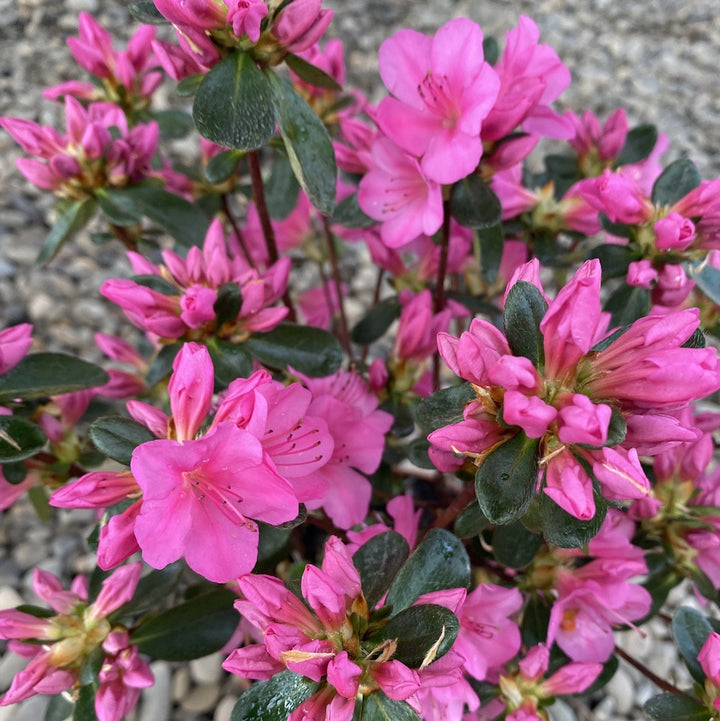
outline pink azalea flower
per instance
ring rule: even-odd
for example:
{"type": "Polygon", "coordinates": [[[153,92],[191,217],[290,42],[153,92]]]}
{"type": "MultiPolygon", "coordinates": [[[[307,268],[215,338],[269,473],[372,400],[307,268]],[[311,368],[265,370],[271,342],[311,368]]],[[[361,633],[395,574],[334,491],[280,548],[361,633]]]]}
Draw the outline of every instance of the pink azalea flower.
{"type": "Polygon", "coordinates": [[[419,158],[423,173],[432,181],[445,184],[454,182],[472,173],[482,157],[481,126],[497,97],[500,82],[495,72],[483,58],[483,35],[479,26],[466,18],[458,18],[447,23],[431,38],[412,30],[401,30],[381,45],[379,53],[380,73],[384,83],[394,97],[383,99],[378,108],[378,122],[382,131],[409,154],[419,158]],[[464,47],[463,64],[456,63],[458,47],[464,47]]]}
{"type": "Polygon", "coordinates": [[[5,374],[20,362],[27,353],[32,343],[32,336],[33,324],[25,323],[10,327],[0,331],[0,375],[5,374]]]}
{"type": "Polygon", "coordinates": [[[262,20],[268,15],[268,10],[267,6],[263,0],[228,0],[227,4],[228,10],[226,20],[232,27],[235,35],[240,37],[245,33],[252,42],[258,42],[260,35],[260,27],[262,20]]]}

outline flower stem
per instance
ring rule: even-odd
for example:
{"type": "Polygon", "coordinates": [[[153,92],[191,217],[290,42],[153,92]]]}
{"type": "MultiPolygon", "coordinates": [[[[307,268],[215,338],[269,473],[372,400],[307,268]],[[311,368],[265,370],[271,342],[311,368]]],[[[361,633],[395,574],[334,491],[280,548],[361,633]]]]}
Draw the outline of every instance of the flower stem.
{"type": "Polygon", "coordinates": [[[624,660],[639,671],[655,684],[663,691],[677,695],[693,698],[693,697],[656,675],[652,671],[639,661],[628,654],[622,649],[616,645],[615,648],[615,653],[624,660]]]}
{"type": "Polygon", "coordinates": [[[227,193],[223,193],[221,196],[221,201],[224,213],[232,229],[238,240],[241,250],[246,261],[250,267],[254,267],[253,261],[250,255],[241,231],[235,219],[230,206],[227,193]]]}
{"type": "Polygon", "coordinates": [[[348,324],[344,306],[342,288],[338,258],[335,246],[333,233],[330,227],[329,219],[323,215],[322,222],[328,249],[328,256],[331,266],[334,285],[338,303],[340,322],[340,340],[351,362],[353,358],[353,354],[348,324]]]}
{"type": "MultiPolygon", "coordinates": [[[[442,230],[440,254],[437,279],[435,291],[434,306],[435,313],[441,312],[445,305],[445,292],[444,288],[447,269],[447,264],[449,248],[450,228],[450,223],[451,217],[450,213],[449,200],[443,202],[443,208],[444,212],[442,230]]],[[[433,388],[435,392],[440,389],[440,356],[436,350],[433,357],[433,388]]]]}

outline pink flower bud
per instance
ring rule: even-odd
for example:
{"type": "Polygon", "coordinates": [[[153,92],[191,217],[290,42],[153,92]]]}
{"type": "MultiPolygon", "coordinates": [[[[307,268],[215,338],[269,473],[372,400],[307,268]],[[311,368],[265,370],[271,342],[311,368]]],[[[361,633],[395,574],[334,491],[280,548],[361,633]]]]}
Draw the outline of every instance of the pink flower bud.
{"type": "Polygon", "coordinates": [[[595,446],[603,446],[607,440],[608,429],[612,413],[612,409],[607,404],[595,404],[587,396],[580,394],[573,394],[569,404],[564,406],[559,413],[560,420],[558,436],[563,443],[570,444],[577,443],[595,446]]]}
{"type": "Polygon", "coordinates": [[[685,250],[691,245],[695,237],[695,224],[688,218],[684,217],[676,212],[672,212],[654,223],[653,228],[656,237],[655,240],[656,247],[660,250],[685,250]]]}
{"type": "Polygon", "coordinates": [[[550,424],[557,416],[557,411],[554,407],[550,406],[536,396],[527,396],[517,391],[507,391],[504,396],[503,405],[503,420],[506,424],[520,426],[529,438],[539,438],[544,435],[550,424]]]}

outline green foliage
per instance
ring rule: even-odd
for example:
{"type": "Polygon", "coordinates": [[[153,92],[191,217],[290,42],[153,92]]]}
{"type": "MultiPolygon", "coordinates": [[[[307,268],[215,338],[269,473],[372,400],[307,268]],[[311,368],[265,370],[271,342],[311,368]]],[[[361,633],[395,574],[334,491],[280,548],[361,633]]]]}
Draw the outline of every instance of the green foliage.
{"type": "Polygon", "coordinates": [[[539,327],[542,320],[547,310],[547,304],[539,290],[534,284],[526,281],[518,281],[511,288],[507,296],[503,316],[505,332],[510,347],[514,355],[527,357],[537,368],[544,363],[544,356],[543,337],[539,327]]]}
{"type": "Polygon", "coordinates": [[[353,562],[359,572],[363,593],[370,609],[374,608],[387,591],[396,575],[409,556],[409,547],[404,537],[393,531],[387,531],[371,538],[358,549],[353,556],[353,562]]]}
{"type": "Polygon", "coordinates": [[[684,197],[692,190],[699,186],[701,181],[699,171],[693,162],[688,158],[680,158],[667,166],[656,180],[653,186],[651,196],[652,202],[657,206],[667,206],[672,205],[684,197]]]}
{"type": "Polygon", "coordinates": [[[60,200],[56,206],[56,218],[55,223],[43,242],[41,250],[36,261],[40,263],[52,260],[56,256],[63,244],[68,238],[86,225],[93,217],[97,209],[97,204],[93,198],[86,198],[82,200],[60,200]]]}
{"type": "Polygon", "coordinates": [[[19,416],[4,415],[0,417],[0,464],[13,463],[23,460],[38,453],[45,446],[46,436],[40,427],[28,420],[19,416]]]}
{"type": "Polygon", "coordinates": [[[705,706],[695,699],[671,693],[666,693],[654,697],[648,700],[644,706],[645,713],[654,721],[710,721],[710,712],[705,706]]]}
{"type": "Polygon", "coordinates": [[[487,183],[478,176],[470,175],[459,181],[452,186],[450,201],[450,211],[454,219],[461,225],[472,228],[481,229],[496,226],[500,223],[502,216],[502,207],[498,198],[487,183]]]}
{"type": "Polygon", "coordinates": [[[298,674],[288,671],[284,671],[265,682],[257,682],[241,695],[231,714],[231,721],[286,721],[290,713],[317,690],[318,684],[298,674]]]}
{"type": "Polygon", "coordinates": [[[673,616],[672,625],[673,638],[693,678],[700,683],[704,683],[706,676],[697,658],[702,647],[713,629],[707,619],[697,611],[689,607],[680,607],[673,616]]]}
{"type": "Polygon", "coordinates": [[[110,458],[124,465],[129,466],[134,449],[140,444],[157,439],[145,426],[129,418],[118,416],[106,416],[98,419],[92,423],[89,429],[89,435],[97,449],[110,458]]]}

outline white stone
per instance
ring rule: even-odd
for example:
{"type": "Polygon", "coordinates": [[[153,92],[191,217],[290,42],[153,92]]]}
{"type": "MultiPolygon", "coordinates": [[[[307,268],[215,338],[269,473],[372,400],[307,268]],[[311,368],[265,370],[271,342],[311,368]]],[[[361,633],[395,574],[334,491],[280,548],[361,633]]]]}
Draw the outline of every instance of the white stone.
{"type": "Polygon", "coordinates": [[[6,653],[0,661],[0,689],[7,689],[10,685],[17,674],[25,668],[29,660],[13,653],[6,653]]]}
{"type": "Polygon", "coordinates": [[[190,673],[193,680],[198,684],[208,684],[219,683],[223,674],[221,664],[225,656],[220,653],[214,653],[204,657],[190,661],[190,673]]]}
{"type": "Polygon", "coordinates": [[[37,721],[44,718],[45,713],[51,697],[44,695],[36,695],[18,704],[18,709],[16,713],[13,717],[13,721],[37,721]]]}
{"type": "Polygon", "coordinates": [[[565,703],[561,700],[556,700],[554,704],[547,709],[550,721],[577,721],[577,718],[573,710],[565,703]]]}
{"type": "Polygon", "coordinates": [[[630,712],[634,705],[634,686],[631,678],[624,668],[620,667],[609,682],[606,687],[607,694],[615,700],[616,705],[615,709],[617,714],[626,714],[630,712]]]}
{"type": "Polygon", "coordinates": [[[177,670],[174,674],[172,680],[172,696],[173,700],[178,701],[185,697],[189,693],[191,682],[189,670],[186,666],[177,670]]]}
{"type": "Polygon", "coordinates": [[[204,684],[195,687],[181,702],[181,706],[183,710],[194,713],[206,713],[213,709],[216,705],[220,695],[220,688],[219,684],[204,684]]]}
{"type": "Polygon", "coordinates": [[[0,610],[12,609],[23,603],[23,599],[17,592],[15,589],[9,586],[2,586],[0,589],[0,610]]]}
{"type": "Polygon", "coordinates": [[[17,709],[17,705],[13,704],[5,707],[0,707],[0,721],[12,721],[15,715],[17,709]]]}
{"type": "Polygon", "coordinates": [[[237,701],[237,697],[228,695],[222,698],[217,705],[213,717],[213,721],[230,721],[232,711],[237,701]]]}
{"type": "Polygon", "coordinates": [[[169,664],[164,661],[156,661],[150,665],[155,678],[154,685],[141,691],[141,709],[138,721],[166,721],[170,718],[171,704],[170,690],[171,680],[171,673],[169,664]]]}

